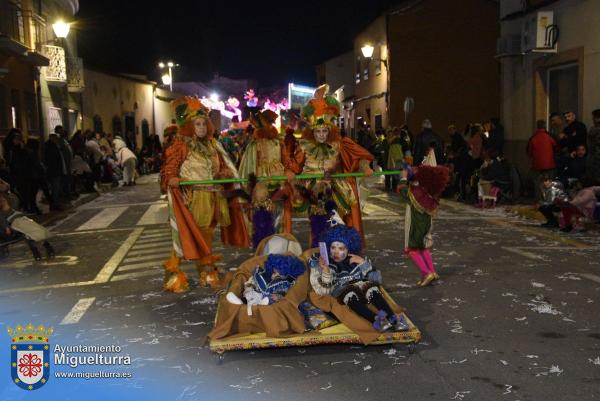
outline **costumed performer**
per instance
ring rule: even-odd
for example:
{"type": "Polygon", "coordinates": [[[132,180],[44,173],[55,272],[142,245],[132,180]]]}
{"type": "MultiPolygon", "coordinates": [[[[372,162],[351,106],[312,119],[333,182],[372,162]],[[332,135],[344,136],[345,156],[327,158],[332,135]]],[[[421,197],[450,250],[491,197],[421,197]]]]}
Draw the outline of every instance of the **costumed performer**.
{"type": "MultiPolygon", "coordinates": [[[[179,166],[178,175],[170,177],[167,182],[171,188],[181,192],[186,205],[202,237],[208,251],[197,260],[197,265],[200,276],[200,285],[207,285],[212,278],[214,285],[218,285],[218,271],[214,265],[215,262],[221,260],[221,256],[212,254],[214,230],[218,224],[221,229],[221,239],[224,244],[243,247],[249,247],[247,224],[238,198],[227,200],[222,191],[232,189],[234,185],[196,185],[179,188],[180,181],[212,180],[226,178],[238,178],[238,173],[227,153],[218,141],[213,137],[214,129],[209,117],[209,111],[197,98],[185,97],[174,101],[176,120],[182,136],[190,136],[185,153],[185,158],[179,166]]],[[[176,203],[175,208],[179,207],[181,203],[176,203]]]]}
{"type": "Polygon", "coordinates": [[[432,234],[432,222],[439,205],[439,199],[449,180],[449,171],[447,167],[436,165],[433,150],[430,150],[423,164],[415,169],[413,182],[407,186],[408,170],[402,170],[400,197],[406,203],[405,226],[405,248],[404,252],[420,270],[421,278],[416,284],[420,287],[424,287],[439,279],[432,258],[431,249],[433,245],[432,234]]]}
{"type": "Polygon", "coordinates": [[[308,265],[310,269],[310,282],[313,289],[318,295],[330,295],[337,299],[338,303],[345,305],[358,315],[372,324],[373,328],[379,332],[387,331],[391,329],[398,331],[405,331],[410,328],[402,315],[394,312],[383,296],[379,287],[382,283],[381,273],[374,268],[368,258],[359,256],[361,249],[361,237],[359,232],[353,228],[339,224],[322,233],[320,241],[325,242],[328,253],[326,257],[319,252],[314,253],[308,260],[308,265]],[[371,306],[377,311],[372,311],[371,306]]]}
{"type": "MultiPolygon", "coordinates": [[[[302,110],[302,116],[310,125],[304,130],[302,138],[298,141],[292,136],[287,136],[283,153],[284,166],[289,180],[293,180],[296,174],[313,173],[325,173],[326,177],[318,180],[307,180],[301,184],[311,191],[319,181],[331,182],[332,197],[336,204],[337,211],[347,225],[355,228],[363,235],[363,231],[358,189],[355,178],[338,179],[330,180],[326,176],[334,173],[347,173],[360,171],[364,172],[365,176],[371,176],[373,172],[369,165],[374,158],[368,151],[354,142],[349,138],[341,138],[337,122],[340,111],[340,103],[332,96],[326,94],[329,89],[328,85],[323,85],[316,89],[314,97],[302,110]]],[[[309,209],[309,218],[328,215],[327,209],[318,207],[308,208],[308,204],[298,193],[293,199],[295,210],[302,211],[309,209]]],[[[311,247],[315,246],[321,232],[311,232],[311,247]]]]}
{"type": "MultiPolygon", "coordinates": [[[[274,124],[278,116],[275,112],[268,110],[251,113],[249,121],[253,128],[252,136],[244,151],[239,168],[240,177],[248,178],[253,174],[258,177],[283,176],[285,171],[282,161],[282,142],[274,124]]],[[[291,187],[288,183],[280,181],[263,181],[269,192],[270,198],[280,199],[273,204],[275,217],[275,230],[278,232],[291,233],[292,227],[292,205],[290,199],[291,187]]],[[[272,233],[260,233],[254,232],[253,239],[253,246],[256,247],[261,240],[272,233]]]]}

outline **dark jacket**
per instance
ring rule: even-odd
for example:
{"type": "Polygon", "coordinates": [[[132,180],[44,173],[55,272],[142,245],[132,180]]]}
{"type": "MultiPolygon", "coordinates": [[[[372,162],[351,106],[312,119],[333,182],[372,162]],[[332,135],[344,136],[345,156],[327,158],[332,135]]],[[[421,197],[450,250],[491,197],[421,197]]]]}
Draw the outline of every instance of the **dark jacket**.
{"type": "Polygon", "coordinates": [[[481,178],[485,180],[494,182],[499,183],[507,184],[511,182],[510,173],[510,169],[508,165],[505,160],[499,158],[495,158],[489,162],[489,163],[486,167],[482,167],[481,172],[481,178]]]}
{"type": "Polygon", "coordinates": [[[443,163],[443,142],[442,138],[431,129],[426,128],[417,137],[415,142],[414,151],[414,164],[417,165],[421,164],[423,160],[427,155],[430,145],[434,143],[434,150],[436,158],[437,163],[439,164],[443,163]]]}
{"type": "Polygon", "coordinates": [[[32,175],[31,160],[31,155],[29,151],[25,148],[20,146],[12,146],[7,153],[7,159],[6,159],[11,175],[13,178],[14,182],[31,179],[32,175]]]}
{"type": "Polygon", "coordinates": [[[527,146],[527,154],[532,160],[532,169],[538,171],[551,170],[556,168],[556,165],[554,156],[557,146],[555,141],[545,129],[538,129],[534,135],[530,139],[527,146]]]}
{"type": "Polygon", "coordinates": [[[58,146],[49,140],[45,143],[44,158],[46,169],[47,177],[52,178],[66,175],[66,164],[63,158],[63,155],[58,146]]]}
{"type": "Polygon", "coordinates": [[[577,146],[582,145],[587,145],[587,129],[585,125],[581,122],[576,120],[570,124],[566,127],[565,126],[564,132],[567,136],[566,140],[566,144],[569,152],[572,152],[576,150],[577,146]]]}
{"type": "Polygon", "coordinates": [[[489,132],[489,137],[485,147],[487,149],[493,148],[493,149],[497,150],[499,154],[503,154],[504,138],[504,126],[499,125],[489,132]]]}
{"type": "Polygon", "coordinates": [[[586,156],[580,157],[569,158],[567,165],[566,174],[566,178],[573,178],[577,179],[581,181],[585,175],[586,169],[587,157],[586,156]]]}

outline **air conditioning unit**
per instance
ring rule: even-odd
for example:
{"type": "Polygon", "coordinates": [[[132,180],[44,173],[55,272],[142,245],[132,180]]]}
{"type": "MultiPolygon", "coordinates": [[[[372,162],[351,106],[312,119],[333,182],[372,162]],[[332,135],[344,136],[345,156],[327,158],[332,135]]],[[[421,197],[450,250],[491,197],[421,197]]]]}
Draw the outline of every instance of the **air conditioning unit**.
{"type": "Polygon", "coordinates": [[[496,58],[506,57],[511,56],[521,55],[521,36],[518,34],[511,35],[507,35],[500,37],[497,41],[496,58]]]}
{"type": "Polygon", "coordinates": [[[554,11],[541,11],[525,17],[522,27],[521,40],[521,51],[524,53],[532,52],[553,53],[557,53],[558,30],[558,26],[554,24],[554,11]]]}

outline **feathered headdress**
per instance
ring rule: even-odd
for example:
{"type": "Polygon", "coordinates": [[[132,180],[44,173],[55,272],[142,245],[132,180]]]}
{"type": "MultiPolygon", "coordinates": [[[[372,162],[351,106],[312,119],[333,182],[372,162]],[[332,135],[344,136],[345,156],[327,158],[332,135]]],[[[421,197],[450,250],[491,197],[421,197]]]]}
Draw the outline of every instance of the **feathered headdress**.
{"type": "Polygon", "coordinates": [[[315,90],[314,97],[302,108],[302,117],[307,120],[311,128],[327,127],[328,128],[337,127],[337,122],[340,112],[340,104],[336,98],[331,95],[327,94],[330,87],[326,84],[320,86],[315,90]]]}
{"type": "Polygon", "coordinates": [[[270,110],[265,110],[265,111],[253,113],[250,116],[249,120],[254,128],[253,134],[254,138],[258,139],[263,138],[271,139],[276,138],[278,134],[277,129],[273,125],[278,117],[277,113],[270,110]]]}
{"type": "Polygon", "coordinates": [[[180,133],[185,136],[193,136],[193,120],[200,117],[206,119],[208,128],[208,136],[212,136],[214,133],[214,128],[210,120],[209,114],[210,110],[205,106],[201,102],[199,98],[188,96],[184,96],[174,100],[171,105],[175,118],[177,126],[180,128],[180,133]]]}
{"type": "Polygon", "coordinates": [[[360,254],[362,247],[362,242],[360,233],[354,228],[343,225],[336,225],[321,234],[320,241],[326,243],[328,250],[333,242],[341,242],[345,244],[348,249],[348,252],[352,254],[360,254]]]}

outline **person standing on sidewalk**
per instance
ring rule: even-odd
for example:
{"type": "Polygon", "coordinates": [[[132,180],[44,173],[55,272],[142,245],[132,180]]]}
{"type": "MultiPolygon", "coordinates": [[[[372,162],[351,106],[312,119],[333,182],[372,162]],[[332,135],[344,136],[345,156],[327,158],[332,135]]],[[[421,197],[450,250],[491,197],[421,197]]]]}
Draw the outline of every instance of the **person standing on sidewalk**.
{"type": "Polygon", "coordinates": [[[51,133],[48,140],[45,145],[44,154],[44,159],[47,170],[47,177],[49,181],[51,189],[51,194],[52,198],[50,202],[50,210],[61,210],[60,201],[63,182],[67,169],[66,163],[60,150],[60,137],[55,133],[51,133]]]}
{"type": "Polygon", "coordinates": [[[534,173],[534,184],[536,201],[540,201],[542,196],[541,187],[541,179],[542,175],[554,177],[556,173],[556,164],[554,156],[557,149],[557,143],[551,136],[546,129],[546,124],[544,120],[538,120],[536,124],[537,130],[529,140],[527,147],[527,153],[532,161],[532,169],[534,173]]]}
{"type": "Polygon", "coordinates": [[[66,199],[76,198],[79,194],[74,193],[72,170],[73,151],[68,140],[68,134],[61,125],[57,125],[54,130],[55,134],[59,137],[59,141],[58,146],[63,158],[66,167],[66,171],[62,181],[62,188],[63,194],[66,199]]]}

